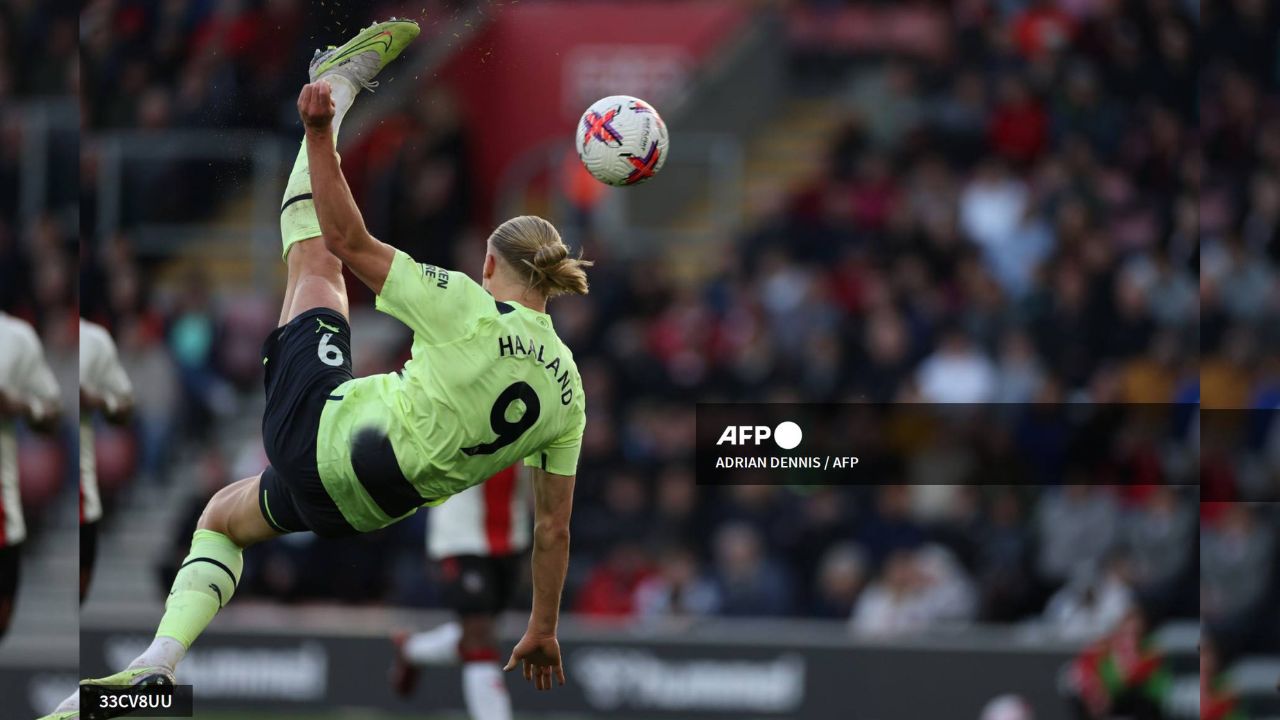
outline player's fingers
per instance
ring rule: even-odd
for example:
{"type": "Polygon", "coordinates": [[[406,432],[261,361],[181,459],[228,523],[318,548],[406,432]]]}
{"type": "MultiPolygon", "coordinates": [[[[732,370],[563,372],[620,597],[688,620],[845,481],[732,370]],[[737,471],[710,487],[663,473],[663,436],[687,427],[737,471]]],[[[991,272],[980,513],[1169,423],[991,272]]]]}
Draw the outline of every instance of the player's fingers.
{"type": "Polygon", "coordinates": [[[555,667],[555,672],[560,686],[564,686],[566,683],[566,677],[563,666],[563,662],[555,667]]]}
{"type": "Polygon", "coordinates": [[[513,669],[517,666],[518,662],[517,657],[513,649],[513,652],[510,657],[508,663],[504,666],[503,671],[507,672],[513,669]]]}
{"type": "Polygon", "coordinates": [[[526,681],[531,681],[533,678],[532,672],[533,668],[532,664],[528,660],[524,660],[523,665],[523,674],[526,681]]]}
{"type": "Polygon", "coordinates": [[[545,667],[540,668],[540,685],[542,690],[550,690],[552,686],[551,683],[551,668],[543,666],[545,667]]]}

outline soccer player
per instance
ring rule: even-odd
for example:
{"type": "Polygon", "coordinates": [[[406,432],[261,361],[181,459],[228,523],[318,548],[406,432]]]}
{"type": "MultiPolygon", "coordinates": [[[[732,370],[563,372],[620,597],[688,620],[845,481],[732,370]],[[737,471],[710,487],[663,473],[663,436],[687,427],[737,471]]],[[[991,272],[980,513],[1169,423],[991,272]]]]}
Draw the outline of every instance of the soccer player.
{"type": "Polygon", "coordinates": [[[527,483],[521,482],[518,466],[509,467],[480,485],[464,491],[430,512],[427,540],[428,557],[442,566],[445,583],[445,598],[459,619],[421,633],[393,636],[397,653],[390,678],[395,692],[408,697],[416,684],[419,666],[445,666],[462,664],[462,693],[471,720],[512,720],[511,702],[500,672],[495,625],[498,615],[508,607],[518,580],[520,556],[530,543],[527,483]]]}
{"type": "Polygon", "coordinates": [[[80,439],[80,603],[84,602],[91,580],[96,555],[97,523],[101,518],[102,510],[96,475],[94,444],[93,414],[99,411],[108,422],[121,424],[127,421],[133,404],[133,390],[129,379],[119,361],[117,349],[108,331],[101,326],[82,319],[79,326],[80,439]]]}
{"type": "Polygon", "coordinates": [[[24,420],[34,429],[45,432],[52,431],[56,426],[59,413],[59,387],[47,363],[37,334],[29,324],[0,311],[0,639],[7,633],[14,608],[20,571],[20,552],[26,533],[19,488],[16,426],[17,420],[24,420]]]}
{"type": "Polygon", "coordinates": [[[183,654],[234,594],[242,570],[242,548],[286,533],[309,531],[331,538],[376,530],[409,516],[422,505],[437,505],[520,460],[534,467],[533,605],[527,631],[515,647],[504,669],[523,665],[523,675],[541,691],[566,682],[556,635],[560,597],[567,566],[572,495],[585,418],[585,400],[573,356],[556,335],[545,305],[554,295],[587,293],[586,263],[570,256],[553,225],[528,215],[505,221],[489,237],[479,284],[460,272],[420,264],[369,234],[343,177],[335,147],[338,130],[355,97],[420,32],[412,21],[392,20],[367,27],[343,46],[316,53],[297,103],[306,134],[282,201],[281,223],[288,276],[279,327],[266,339],[263,355],[266,397],[262,436],[270,464],[261,474],[235,482],[214,495],[201,517],[187,558],[176,575],[153,643],[122,672],[83,685],[170,685],[183,654]],[[404,322],[414,333],[411,358],[400,372],[353,378],[344,265],[377,295],[377,308],[404,322]]]}

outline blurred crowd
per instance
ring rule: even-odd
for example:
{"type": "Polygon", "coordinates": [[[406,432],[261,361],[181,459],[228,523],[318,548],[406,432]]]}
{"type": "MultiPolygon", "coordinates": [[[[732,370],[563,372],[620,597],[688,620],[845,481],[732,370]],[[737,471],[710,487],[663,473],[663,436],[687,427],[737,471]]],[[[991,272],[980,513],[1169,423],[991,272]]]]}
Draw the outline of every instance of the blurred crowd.
{"type": "MultiPolygon", "coordinates": [[[[75,8],[67,4],[17,0],[0,5],[0,310],[31,324],[41,337],[47,359],[62,389],[74,388],[77,382],[76,285],[78,194],[78,128],[74,98],[78,85],[75,8]]],[[[19,455],[22,501],[33,537],[39,535],[59,494],[70,490],[77,481],[77,465],[69,459],[75,446],[77,397],[74,391],[63,391],[62,422],[52,435],[44,436],[19,428],[19,455]]]]}
{"type": "Polygon", "coordinates": [[[645,504],[645,484],[635,475],[608,483],[603,505],[581,513],[575,527],[575,610],[616,619],[706,615],[823,617],[847,620],[853,631],[874,637],[910,633],[957,623],[1041,619],[1048,633],[1073,640],[1093,640],[1108,632],[1124,614],[1137,607],[1157,618],[1194,615],[1195,498],[1164,485],[1123,492],[1113,487],[1073,485],[1040,492],[1003,487],[895,485],[861,488],[797,488],[751,485],[697,492],[678,469],[659,476],[655,504],[645,504]]]}
{"type": "MultiPolygon", "coordinates": [[[[610,262],[607,245],[586,234],[593,293],[552,304],[557,329],[576,355],[591,408],[580,474],[568,606],[589,615],[633,619],[714,614],[844,618],[859,633],[901,633],[953,622],[1039,620],[1064,638],[1095,639],[1140,605],[1155,620],[1196,614],[1196,499],[1157,484],[1187,476],[1168,449],[1196,443],[1194,421],[1164,426],[1133,468],[1143,487],[1066,485],[1039,492],[908,484],[864,488],[696,487],[692,473],[693,398],[778,401],[815,399],[989,403],[1196,403],[1225,408],[1276,407],[1278,384],[1276,263],[1280,258],[1280,134],[1261,119],[1278,98],[1275,8],[1258,0],[1195,7],[1171,0],[977,0],[944,4],[954,46],[942,59],[828,57],[804,86],[819,86],[845,122],[826,144],[824,173],[761,199],[762,217],[693,282],[675,270],[680,254],[610,262]],[[1207,51],[1220,60],[1197,67],[1207,51]]],[[[86,124],[92,128],[255,127],[293,132],[297,58],[336,31],[327,15],[292,2],[116,2],[91,2],[82,28],[93,81],[86,83],[86,124]],[[271,58],[244,53],[266,25],[286,28],[271,58]]],[[[209,437],[260,393],[255,352],[274,321],[276,298],[222,295],[198,269],[162,287],[167,258],[138,257],[126,235],[88,243],[82,291],[96,319],[112,327],[140,388],[139,426],[129,438],[104,433],[100,451],[119,458],[117,478],[138,470],[163,479],[182,440],[209,437]]],[[[444,92],[428,85],[430,100],[392,109],[344,151],[344,166],[374,232],[427,262],[476,269],[484,231],[467,210],[477,187],[465,160],[470,137],[444,92]]],[[[386,531],[343,544],[300,536],[253,551],[244,593],[291,599],[437,603],[439,590],[421,570],[424,514],[386,531]]],[[[1224,447],[1216,470],[1253,500],[1280,497],[1278,427],[1251,433],[1249,478],[1235,477],[1239,447],[1224,447]]],[[[191,483],[203,496],[260,462],[260,449],[238,457],[206,452],[191,483]]],[[[1219,611],[1225,633],[1274,590],[1268,583],[1249,597],[1225,577],[1219,611]]],[[[392,369],[407,355],[407,338],[393,332],[389,342],[363,344],[357,372],[392,369]]],[[[1272,521],[1248,509],[1213,518],[1229,555],[1233,525],[1272,521]]],[[[377,324],[354,282],[356,328],[377,324]]],[[[352,28],[388,4],[342,17],[352,28]]]]}

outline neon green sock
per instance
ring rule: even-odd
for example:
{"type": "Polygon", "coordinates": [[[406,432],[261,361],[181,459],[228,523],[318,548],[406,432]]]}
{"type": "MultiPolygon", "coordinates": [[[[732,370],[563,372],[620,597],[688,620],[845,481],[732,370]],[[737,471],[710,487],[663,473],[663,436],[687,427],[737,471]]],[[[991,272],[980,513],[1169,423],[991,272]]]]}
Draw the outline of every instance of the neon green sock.
{"type": "Polygon", "coordinates": [[[287,259],[289,250],[294,243],[321,235],[319,223],[311,196],[310,174],[305,139],[300,148],[288,181],[282,203],[280,218],[280,226],[283,243],[282,258],[287,259]]]}
{"type": "MultiPolygon", "coordinates": [[[[311,196],[311,186],[305,138],[302,143],[290,175],[282,201],[280,222],[283,245],[282,258],[286,259],[290,248],[296,242],[320,236],[321,232],[311,196]]],[[[335,147],[342,120],[350,107],[359,89],[343,77],[335,76],[327,78],[332,89],[335,106],[335,115],[332,125],[335,147]]]]}
{"type": "Polygon", "coordinates": [[[224,535],[215,531],[200,529],[194,533],[190,551],[177,574],[165,606],[166,610],[155,635],[173,638],[188,648],[212,620],[215,615],[233,596],[243,569],[242,549],[224,535]]]}

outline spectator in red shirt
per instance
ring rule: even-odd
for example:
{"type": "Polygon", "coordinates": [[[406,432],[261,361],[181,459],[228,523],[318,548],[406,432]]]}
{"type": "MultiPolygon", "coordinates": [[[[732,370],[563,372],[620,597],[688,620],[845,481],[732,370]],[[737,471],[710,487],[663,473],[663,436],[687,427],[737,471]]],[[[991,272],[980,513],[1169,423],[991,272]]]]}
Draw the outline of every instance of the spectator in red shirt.
{"type": "Polygon", "coordinates": [[[623,543],[613,549],[604,562],[593,568],[577,595],[576,612],[597,617],[622,619],[632,617],[636,612],[635,598],[637,589],[655,574],[654,569],[646,558],[646,552],[633,543],[623,543]]]}
{"type": "Polygon", "coordinates": [[[1001,80],[999,91],[999,101],[991,115],[988,128],[988,139],[991,146],[998,154],[1020,166],[1025,166],[1036,160],[1046,150],[1049,127],[1049,117],[1042,104],[1035,96],[1022,78],[1010,75],[1001,80]]]}
{"type": "Polygon", "coordinates": [[[1036,0],[1013,20],[1012,26],[1013,38],[1018,51],[1029,59],[1036,59],[1044,55],[1064,50],[1072,41],[1075,35],[1076,27],[1074,20],[1068,13],[1056,6],[1053,0],[1036,0]]]}

